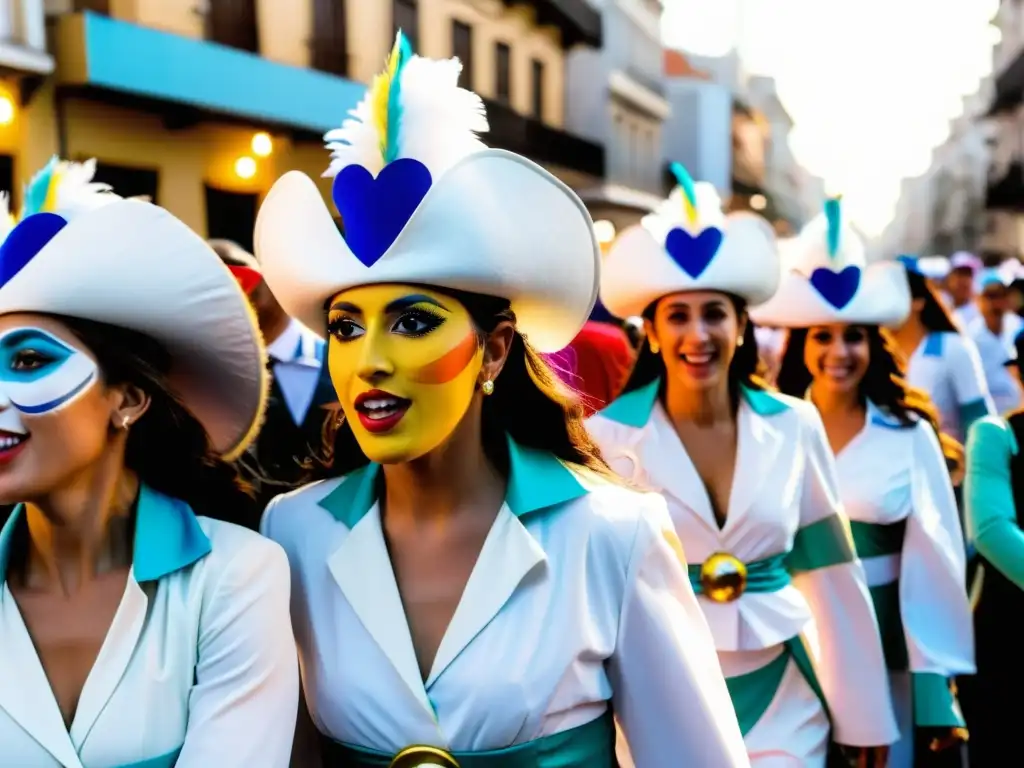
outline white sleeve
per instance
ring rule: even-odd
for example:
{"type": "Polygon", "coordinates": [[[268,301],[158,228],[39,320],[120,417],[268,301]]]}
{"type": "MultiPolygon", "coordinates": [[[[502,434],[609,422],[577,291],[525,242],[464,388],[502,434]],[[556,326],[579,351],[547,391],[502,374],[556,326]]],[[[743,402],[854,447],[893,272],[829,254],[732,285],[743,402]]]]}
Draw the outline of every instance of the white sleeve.
{"type": "Polygon", "coordinates": [[[965,334],[952,334],[949,339],[947,358],[949,372],[959,407],[983,401],[990,414],[994,415],[996,411],[985,376],[980,354],[974,341],[965,334]]]}
{"type": "Polygon", "coordinates": [[[802,412],[804,449],[806,461],[801,507],[801,524],[788,560],[794,586],[802,593],[815,620],[805,633],[819,681],[830,710],[835,742],[847,746],[880,746],[894,743],[899,735],[892,707],[888,678],[877,620],[861,563],[855,557],[848,522],[839,500],[837,471],[820,416],[812,405],[802,412]]]}
{"type": "Polygon", "coordinates": [[[629,561],[616,647],[609,664],[614,709],[636,768],[663,768],[667,760],[674,765],[711,766],[718,768],[745,768],[750,764],[708,626],[687,577],[682,548],[672,526],[664,500],[652,495],[638,530],[629,561]]]}
{"type": "Polygon", "coordinates": [[[227,564],[209,599],[205,601],[200,624],[195,682],[190,695],[188,728],[175,768],[248,768],[255,765],[267,768],[288,768],[297,714],[299,686],[297,658],[289,614],[290,576],[286,555],[277,544],[260,538],[258,545],[246,548],[227,564]]]}
{"type": "Polygon", "coordinates": [[[954,495],[939,442],[930,424],[922,420],[916,425],[913,443],[912,482],[913,508],[908,518],[901,558],[901,569],[899,586],[901,613],[907,643],[911,672],[940,674],[944,677],[974,673],[973,623],[966,587],[966,564],[964,540],[954,495]]]}

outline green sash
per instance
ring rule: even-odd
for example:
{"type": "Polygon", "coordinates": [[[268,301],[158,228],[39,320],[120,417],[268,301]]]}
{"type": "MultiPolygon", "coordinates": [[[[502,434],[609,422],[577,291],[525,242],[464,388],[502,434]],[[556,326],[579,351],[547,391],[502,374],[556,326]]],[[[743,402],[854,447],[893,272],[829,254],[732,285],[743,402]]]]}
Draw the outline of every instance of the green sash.
{"type": "MultiPolygon", "coordinates": [[[[761,593],[768,593],[780,590],[790,584],[790,576],[784,565],[789,553],[781,553],[770,557],[747,564],[747,577],[744,592],[761,593]]],[[[702,588],[700,583],[702,564],[689,564],[688,569],[688,575],[694,592],[700,594],[702,588]]]]}
{"type": "Polygon", "coordinates": [[[165,755],[121,766],[118,768],[174,768],[178,757],[181,751],[180,747],[165,755]]]}
{"type": "Polygon", "coordinates": [[[752,730],[768,708],[776,695],[789,661],[793,661],[819,699],[828,717],[829,710],[811,661],[801,637],[797,636],[784,643],[785,652],[765,666],[743,675],[726,678],[726,683],[740,727],[741,732],[744,737],[752,730]]]}
{"type": "MultiPolygon", "coordinates": [[[[531,741],[496,750],[467,753],[451,753],[461,768],[615,768],[615,727],[610,709],[606,714],[584,725],[531,741]]],[[[388,753],[333,741],[320,735],[325,768],[388,768],[394,756],[388,753]]]]}

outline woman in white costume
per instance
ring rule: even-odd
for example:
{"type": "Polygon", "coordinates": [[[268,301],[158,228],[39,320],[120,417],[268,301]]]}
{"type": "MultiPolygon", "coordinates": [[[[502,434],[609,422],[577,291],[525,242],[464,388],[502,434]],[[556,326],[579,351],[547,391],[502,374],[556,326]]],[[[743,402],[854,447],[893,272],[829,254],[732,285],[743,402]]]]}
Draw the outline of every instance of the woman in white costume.
{"type": "Polygon", "coordinates": [[[306,701],[326,765],[607,768],[614,765],[613,711],[633,742],[637,765],[739,766],[748,764],[707,628],[681,565],[682,554],[662,499],[619,486],[588,438],[577,406],[558,393],[556,379],[538,355],[562,349],[585,323],[596,298],[600,255],[587,211],[571,191],[532,162],[508,152],[486,148],[475,135],[488,127],[480,97],[457,87],[460,63],[415,57],[400,33],[386,68],[343,128],[327,136],[333,153],[333,198],[346,227],[342,238],[313,181],[295,171],[273,186],[259,213],[254,242],[267,282],[288,313],[329,338],[328,363],[343,413],[328,479],[275,499],[266,510],[261,529],[287,551],[293,572],[293,611],[306,701]]]}
{"type": "Polygon", "coordinates": [[[28,186],[22,218],[4,234],[0,255],[0,503],[18,503],[0,535],[0,765],[39,768],[222,768],[289,765],[298,697],[298,670],[289,618],[289,573],[281,547],[229,521],[243,517],[246,495],[228,461],[244,450],[258,429],[266,398],[265,351],[253,316],[235,278],[202,240],[168,212],[149,203],[122,199],[92,180],[94,162],[81,165],[53,160],[28,186]]]}
{"type": "Polygon", "coordinates": [[[818,414],[809,403],[768,391],[757,376],[757,349],[746,308],[770,299],[779,281],[779,261],[773,234],[764,219],[744,212],[725,216],[712,186],[693,183],[684,168],[674,165],[679,185],[660,209],[620,236],[604,260],[600,298],[614,315],[643,315],[648,337],[624,394],[587,424],[610,464],[623,475],[665,494],[677,532],[692,563],[689,574],[711,628],[753,766],[825,766],[830,737],[860,759],[884,760],[885,748],[897,735],[888,692],[882,648],[862,569],[855,559],[837,493],[834,465],[818,414]]]}
{"type": "Polygon", "coordinates": [[[908,384],[927,393],[938,411],[941,430],[962,444],[971,425],[978,419],[996,413],[976,344],[956,326],[948,309],[930,285],[917,259],[905,255],[899,259],[906,271],[911,295],[911,308],[894,332],[894,338],[907,361],[906,379],[908,384]]]}
{"type": "Polygon", "coordinates": [[[924,393],[905,384],[900,355],[884,326],[898,326],[911,311],[911,296],[902,264],[883,261],[866,266],[863,244],[856,232],[844,223],[839,200],[829,200],[824,214],[811,222],[794,243],[776,295],[752,313],[755,321],[791,328],[777,383],[783,393],[806,398],[819,409],[836,462],[841,502],[850,520],[856,551],[864,566],[880,627],[901,738],[889,757],[892,768],[913,766],[915,735],[926,751],[955,746],[965,735],[963,722],[950,687],[951,677],[974,673],[972,622],[967,594],[963,537],[934,409],[924,393]]]}

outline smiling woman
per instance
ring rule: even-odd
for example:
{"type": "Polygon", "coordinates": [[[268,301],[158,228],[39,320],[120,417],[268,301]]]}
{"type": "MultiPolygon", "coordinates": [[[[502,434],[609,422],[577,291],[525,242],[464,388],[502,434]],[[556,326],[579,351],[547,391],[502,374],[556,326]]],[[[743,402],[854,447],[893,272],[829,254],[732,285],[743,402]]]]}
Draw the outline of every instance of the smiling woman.
{"type": "Polygon", "coordinates": [[[865,263],[863,242],[845,222],[838,200],[829,200],[824,214],[794,240],[779,290],[769,302],[754,310],[754,318],[790,330],[778,378],[779,389],[814,404],[835,460],[838,495],[851,522],[852,539],[869,587],[888,671],[888,688],[901,733],[889,756],[889,766],[928,765],[930,752],[945,751],[942,764],[956,764],[966,733],[950,678],[974,672],[974,653],[966,583],[964,541],[942,445],[946,442],[952,459],[960,446],[939,435],[937,414],[926,394],[905,384],[903,361],[886,327],[899,326],[911,312],[911,295],[904,266],[891,262],[865,263]]]}
{"type": "Polygon", "coordinates": [[[18,504],[0,532],[0,679],[0,739],[5,764],[77,766],[288,765],[299,684],[288,614],[289,581],[281,548],[228,521],[240,521],[247,494],[227,460],[245,450],[261,420],[266,388],[263,345],[244,295],[218,257],[182,223],[155,205],[121,198],[92,181],[93,167],[54,160],[29,184],[26,209],[0,245],[0,503],[18,504]]]}
{"type": "Polygon", "coordinates": [[[605,259],[600,299],[616,316],[644,315],[646,342],[623,395],[587,423],[611,465],[624,476],[665,494],[679,539],[694,562],[688,573],[710,626],[752,766],[778,765],[779,759],[811,768],[824,768],[833,740],[866,761],[870,754],[882,759],[896,732],[887,694],[882,653],[864,588],[864,578],[845,534],[846,521],[835,498],[834,469],[819,417],[808,404],[770,391],[758,377],[759,359],[750,315],[774,295],[780,281],[780,259],[773,232],[765,220],[748,213],[723,214],[720,199],[709,184],[695,184],[683,167],[673,164],[679,185],[656,212],[622,234],[605,259]],[[802,635],[814,621],[821,653],[809,653],[802,635]]]}
{"type": "Polygon", "coordinates": [[[661,499],[616,483],[581,424],[581,409],[538,355],[568,345],[587,319],[595,300],[600,254],[586,208],[565,185],[524,157],[483,146],[476,134],[488,128],[479,97],[457,87],[460,63],[414,57],[400,33],[386,71],[342,128],[330,133],[334,201],[346,224],[342,239],[314,183],[300,173],[285,174],[270,191],[257,220],[256,247],[267,282],[288,312],[329,337],[328,364],[343,414],[322,481],[274,500],[263,517],[263,533],[285,546],[300,593],[293,608],[313,741],[325,764],[358,766],[445,765],[611,768],[614,764],[615,716],[631,741],[639,768],[656,768],[669,753],[693,765],[745,766],[735,719],[661,499]],[[646,664],[659,658],[657,674],[646,664]]]}

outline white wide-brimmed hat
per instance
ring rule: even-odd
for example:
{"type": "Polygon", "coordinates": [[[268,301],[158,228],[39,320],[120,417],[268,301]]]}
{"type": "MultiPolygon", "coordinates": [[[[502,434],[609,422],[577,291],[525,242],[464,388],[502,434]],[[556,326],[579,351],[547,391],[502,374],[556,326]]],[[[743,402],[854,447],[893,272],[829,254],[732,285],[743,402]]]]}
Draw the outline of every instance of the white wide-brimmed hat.
{"type": "Polygon", "coordinates": [[[217,453],[230,461],[244,451],[256,435],[262,420],[268,387],[264,345],[255,316],[239,284],[221,260],[200,237],[166,210],[145,201],[119,198],[107,185],[94,183],[95,161],[79,164],[53,160],[28,184],[24,208],[16,224],[7,211],[6,198],[0,218],[0,315],[25,312],[65,316],[117,326],[149,336],[166,347],[173,361],[169,383],[174,393],[204,426],[217,453]]]}
{"type": "Polygon", "coordinates": [[[809,223],[800,234],[783,247],[782,277],[777,291],[769,301],[751,311],[752,320],[761,325],[796,328],[841,323],[894,326],[902,323],[910,313],[911,298],[904,265],[895,261],[880,261],[867,265],[863,240],[844,218],[839,197],[826,201],[824,212],[809,223]]]}
{"type": "Polygon", "coordinates": [[[672,169],[679,183],[667,200],[638,224],[626,229],[612,245],[602,265],[600,301],[617,317],[639,316],[651,303],[664,296],[683,291],[715,291],[734,294],[753,306],[766,300],[775,292],[779,277],[778,256],[774,232],[768,222],[756,214],[741,212],[724,215],[718,194],[709,183],[694,183],[684,167],[673,162],[672,169]]]}
{"type": "Polygon", "coordinates": [[[457,59],[433,60],[413,55],[400,31],[384,73],[375,79],[366,96],[340,128],[324,136],[334,159],[325,175],[334,177],[332,197],[344,225],[342,236],[313,181],[300,172],[288,172],[275,183],[258,213],[254,245],[266,282],[287,312],[321,335],[326,335],[326,302],[345,289],[368,284],[412,283],[509,299],[519,329],[540,352],[554,352],[569,344],[586,321],[597,297],[600,251],[586,207],[568,187],[530,160],[510,152],[487,148],[475,135],[488,129],[483,103],[477,95],[457,86],[461,65],[457,59]]]}

